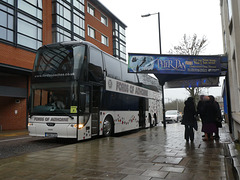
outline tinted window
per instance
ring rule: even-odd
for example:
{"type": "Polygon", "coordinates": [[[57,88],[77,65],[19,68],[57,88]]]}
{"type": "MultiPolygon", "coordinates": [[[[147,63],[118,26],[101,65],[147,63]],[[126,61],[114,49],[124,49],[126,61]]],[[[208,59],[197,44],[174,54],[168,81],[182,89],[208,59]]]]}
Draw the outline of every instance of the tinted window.
{"type": "Polygon", "coordinates": [[[122,80],[121,79],[121,65],[120,61],[117,60],[109,55],[105,54],[103,54],[104,59],[107,73],[107,76],[110,77],[118,79],[122,80]]]}
{"type": "Polygon", "coordinates": [[[90,50],[90,55],[89,72],[89,80],[92,81],[102,81],[103,79],[103,67],[102,56],[101,51],[100,51],[96,49],[91,47],[90,50]]]}
{"type": "Polygon", "coordinates": [[[137,82],[136,74],[132,73],[128,73],[127,66],[127,64],[123,63],[121,63],[121,68],[122,66],[121,70],[122,68],[122,80],[124,81],[133,82],[137,82]]]}
{"type": "Polygon", "coordinates": [[[103,102],[103,108],[109,110],[126,110],[124,111],[131,110],[135,110],[135,111],[139,110],[139,97],[118,93],[107,91],[104,93],[103,102]]]}
{"type": "Polygon", "coordinates": [[[69,78],[73,78],[83,80],[83,78],[86,79],[86,75],[85,71],[86,67],[85,48],[85,46],[81,45],[73,46],[54,45],[50,46],[43,47],[37,52],[36,59],[34,64],[33,75],[34,78],[40,78],[42,79],[47,78],[52,80],[61,79],[68,81],[69,78]]]}

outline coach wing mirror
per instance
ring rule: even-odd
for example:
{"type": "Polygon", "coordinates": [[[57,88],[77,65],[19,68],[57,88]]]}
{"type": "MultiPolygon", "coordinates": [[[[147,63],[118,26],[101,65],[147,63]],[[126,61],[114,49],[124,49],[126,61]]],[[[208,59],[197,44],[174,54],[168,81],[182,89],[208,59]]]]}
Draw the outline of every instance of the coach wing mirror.
{"type": "Polygon", "coordinates": [[[32,116],[31,109],[32,103],[32,99],[31,95],[30,95],[27,102],[27,110],[29,114],[30,119],[32,116]]]}
{"type": "Polygon", "coordinates": [[[79,106],[80,112],[85,112],[86,98],[86,93],[82,92],[80,92],[80,104],[79,102],[80,108],[79,106]]]}
{"type": "Polygon", "coordinates": [[[27,102],[27,108],[30,113],[31,108],[32,100],[32,99],[31,95],[30,95],[27,102]]]}

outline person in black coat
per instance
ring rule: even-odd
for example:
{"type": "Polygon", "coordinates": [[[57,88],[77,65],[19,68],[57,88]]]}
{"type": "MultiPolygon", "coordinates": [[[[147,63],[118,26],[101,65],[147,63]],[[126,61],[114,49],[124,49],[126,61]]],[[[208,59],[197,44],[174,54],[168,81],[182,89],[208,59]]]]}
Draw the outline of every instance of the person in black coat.
{"type": "Polygon", "coordinates": [[[210,95],[212,96],[209,96],[210,100],[211,100],[215,103],[214,104],[216,107],[217,112],[216,113],[216,119],[215,117],[216,121],[215,122],[217,127],[217,130],[215,134],[215,139],[218,140],[220,139],[219,133],[219,129],[218,128],[222,128],[222,119],[221,110],[219,104],[215,99],[214,96],[210,95]]]}
{"type": "Polygon", "coordinates": [[[207,96],[206,99],[205,105],[203,110],[206,116],[205,123],[204,122],[202,130],[205,134],[205,138],[202,140],[208,140],[210,135],[210,139],[213,139],[213,133],[217,133],[216,119],[217,117],[217,107],[213,98],[207,96]]]}
{"type": "Polygon", "coordinates": [[[189,139],[192,141],[194,141],[194,136],[193,127],[196,131],[197,129],[197,121],[195,117],[196,113],[195,105],[192,97],[189,97],[185,102],[184,113],[183,117],[182,124],[185,125],[185,138],[188,143],[189,139]]]}
{"type": "MultiPolygon", "coordinates": [[[[201,95],[200,98],[200,99],[197,106],[197,113],[200,117],[202,124],[202,128],[203,126],[203,125],[206,120],[206,116],[203,110],[204,108],[205,101],[204,100],[205,95],[201,95]]],[[[205,137],[205,134],[202,136],[205,137]]]]}

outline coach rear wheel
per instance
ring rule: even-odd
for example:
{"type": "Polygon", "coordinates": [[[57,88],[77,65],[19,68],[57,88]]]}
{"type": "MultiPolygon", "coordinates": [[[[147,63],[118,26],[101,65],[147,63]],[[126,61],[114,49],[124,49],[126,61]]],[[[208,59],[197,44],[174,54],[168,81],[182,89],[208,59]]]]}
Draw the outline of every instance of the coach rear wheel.
{"type": "Polygon", "coordinates": [[[109,137],[107,136],[112,136],[113,134],[113,123],[111,118],[109,117],[108,117],[104,120],[103,129],[103,135],[109,137]]]}

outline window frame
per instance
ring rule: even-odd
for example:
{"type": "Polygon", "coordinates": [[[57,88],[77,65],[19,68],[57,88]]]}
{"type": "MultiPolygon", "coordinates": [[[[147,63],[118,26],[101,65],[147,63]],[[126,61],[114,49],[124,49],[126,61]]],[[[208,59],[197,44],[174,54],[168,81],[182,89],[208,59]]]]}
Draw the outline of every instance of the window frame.
{"type": "Polygon", "coordinates": [[[76,0],[72,1],[66,0],[55,0],[53,3],[53,11],[52,18],[53,24],[52,22],[53,28],[52,27],[53,39],[53,43],[57,42],[66,41],[70,41],[75,40],[79,41],[85,39],[85,4],[82,4],[83,0],[76,0]],[[70,18],[68,19],[64,16],[63,12],[64,8],[65,8],[70,11],[70,18]],[[62,25],[60,21],[59,20],[65,21],[69,23],[69,27],[67,28],[63,23],[62,25]],[[58,8],[61,6],[60,10],[58,8]]]}
{"type": "Polygon", "coordinates": [[[102,12],[101,15],[101,20],[100,20],[102,24],[105,24],[103,25],[108,26],[108,20],[107,16],[105,16],[102,12]]]}
{"type": "Polygon", "coordinates": [[[89,3],[87,5],[87,12],[91,15],[95,17],[95,7],[89,3]]]}
{"type": "Polygon", "coordinates": [[[114,24],[113,33],[113,52],[114,56],[124,61],[126,61],[126,37],[125,33],[126,31],[123,25],[120,23],[116,21],[112,24],[114,24]]]}
{"type": "Polygon", "coordinates": [[[42,31],[43,33],[43,22],[42,18],[43,18],[42,0],[38,0],[35,5],[32,1],[23,0],[24,4],[25,3],[26,6],[25,8],[22,3],[20,7],[20,1],[15,0],[11,3],[6,1],[0,1],[1,6],[7,10],[1,9],[2,12],[6,14],[7,19],[6,20],[6,25],[1,26],[2,30],[7,34],[0,39],[0,43],[1,42],[17,47],[33,52],[36,52],[37,49],[42,46],[43,40],[42,31]],[[32,26],[33,29],[34,27],[35,34],[30,35],[29,33],[29,29],[25,29],[23,28],[19,29],[20,25],[19,22],[27,23],[27,25],[32,26]],[[12,27],[9,27],[8,16],[12,16],[12,27]],[[20,36],[29,42],[29,44],[25,43],[20,43],[21,41],[20,36]],[[31,7],[32,11],[30,12],[27,11],[26,7],[27,7],[31,7]],[[11,39],[7,36],[11,33],[11,39]]]}
{"type": "Polygon", "coordinates": [[[96,39],[96,30],[92,27],[88,25],[88,36],[94,39],[96,39]],[[91,32],[94,32],[94,35],[93,36],[91,35],[91,32]],[[94,36],[94,37],[93,36],[94,36]]]}
{"type": "Polygon", "coordinates": [[[108,40],[109,38],[106,36],[105,35],[101,34],[101,43],[107,46],[109,45],[109,40],[108,40]],[[104,38],[105,42],[103,41],[104,38]],[[106,43],[105,42],[106,42],[106,43]]]}

